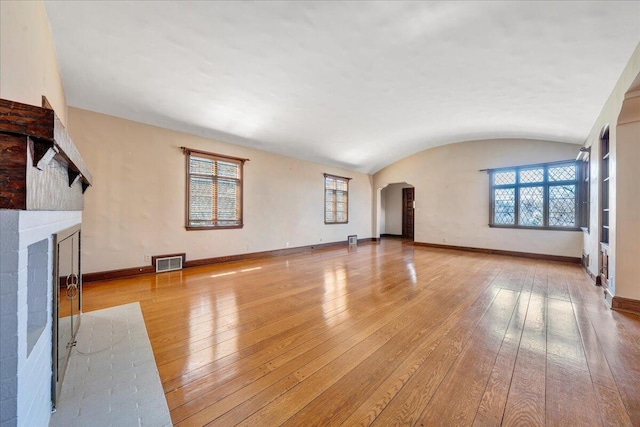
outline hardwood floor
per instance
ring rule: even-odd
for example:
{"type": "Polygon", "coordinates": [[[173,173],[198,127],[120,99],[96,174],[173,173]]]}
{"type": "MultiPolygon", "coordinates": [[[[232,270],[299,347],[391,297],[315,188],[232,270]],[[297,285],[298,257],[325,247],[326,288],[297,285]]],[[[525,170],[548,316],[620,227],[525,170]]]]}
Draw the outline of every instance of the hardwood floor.
{"type": "Polygon", "coordinates": [[[140,300],[173,422],[181,426],[218,425],[222,426],[403,425],[429,426],[444,425],[585,425],[640,426],[640,316],[612,311],[604,306],[601,289],[593,285],[578,265],[414,246],[399,240],[384,240],[379,243],[325,250],[291,256],[241,262],[88,285],[84,287],[84,312],[140,300]]]}

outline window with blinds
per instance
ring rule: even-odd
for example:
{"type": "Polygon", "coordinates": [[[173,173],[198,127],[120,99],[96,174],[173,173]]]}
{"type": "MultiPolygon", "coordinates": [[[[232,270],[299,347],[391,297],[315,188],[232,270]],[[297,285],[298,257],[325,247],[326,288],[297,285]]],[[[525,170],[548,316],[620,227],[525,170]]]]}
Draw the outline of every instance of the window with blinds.
{"type": "Polygon", "coordinates": [[[188,149],[184,149],[187,159],[187,221],[186,225],[187,229],[204,229],[239,228],[243,227],[242,214],[242,180],[243,164],[246,159],[242,159],[188,149]]]}
{"type": "Polygon", "coordinates": [[[325,187],[325,224],[339,224],[348,222],[348,187],[350,178],[341,177],[324,173],[325,187]]]}

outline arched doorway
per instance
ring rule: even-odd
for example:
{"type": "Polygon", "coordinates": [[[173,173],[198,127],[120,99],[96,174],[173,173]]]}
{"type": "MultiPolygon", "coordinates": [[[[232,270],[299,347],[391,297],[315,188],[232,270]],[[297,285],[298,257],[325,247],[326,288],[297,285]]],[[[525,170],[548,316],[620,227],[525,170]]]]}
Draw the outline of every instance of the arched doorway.
{"type": "Polygon", "coordinates": [[[414,186],[405,182],[391,183],[380,189],[378,224],[378,228],[380,237],[400,237],[412,240],[414,239],[415,218],[414,214],[415,210],[415,190],[414,186]]]}

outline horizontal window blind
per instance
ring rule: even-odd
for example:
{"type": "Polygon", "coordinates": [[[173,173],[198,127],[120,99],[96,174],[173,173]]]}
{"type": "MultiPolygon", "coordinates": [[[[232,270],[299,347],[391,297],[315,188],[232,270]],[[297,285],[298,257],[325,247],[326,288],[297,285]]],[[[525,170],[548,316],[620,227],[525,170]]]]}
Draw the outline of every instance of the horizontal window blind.
{"type": "Polygon", "coordinates": [[[244,159],[239,159],[213,154],[199,152],[187,151],[188,173],[187,182],[188,188],[187,199],[187,228],[233,228],[242,226],[242,170],[244,159]]]}
{"type": "Polygon", "coordinates": [[[329,224],[334,223],[348,223],[348,186],[350,178],[341,177],[333,175],[325,174],[325,223],[329,224]]]}

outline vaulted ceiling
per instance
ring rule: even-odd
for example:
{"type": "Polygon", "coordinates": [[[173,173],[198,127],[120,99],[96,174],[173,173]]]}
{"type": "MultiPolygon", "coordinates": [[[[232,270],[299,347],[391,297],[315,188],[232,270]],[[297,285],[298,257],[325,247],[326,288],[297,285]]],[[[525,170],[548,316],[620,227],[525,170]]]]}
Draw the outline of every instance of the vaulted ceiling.
{"type": "Polygon", "coordinates": [[[278,2],[98,1],[46,1],[46,7],[54,37],[68,105],[273,152],[368,173],[372,173],[404,157],[430,147],[467,140],[491,138],[530,138],[582,144],[640,39],[640,1],[494,2],[490,1],[412,2],[334,2],[322,1],[278,2]]]}

